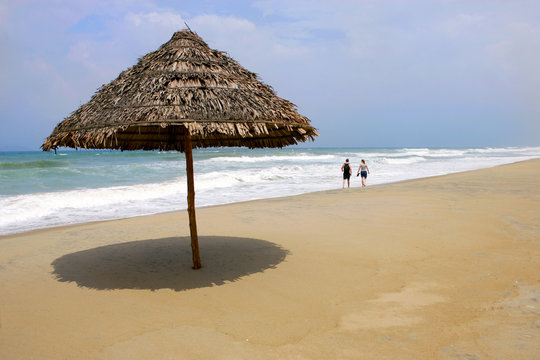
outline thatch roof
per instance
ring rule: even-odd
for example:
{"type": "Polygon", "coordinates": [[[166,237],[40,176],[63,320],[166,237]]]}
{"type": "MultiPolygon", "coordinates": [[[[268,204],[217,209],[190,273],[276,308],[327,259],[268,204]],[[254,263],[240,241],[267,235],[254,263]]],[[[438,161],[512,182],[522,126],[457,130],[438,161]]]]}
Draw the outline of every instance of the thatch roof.
{"type": "Polygon", "coordinates": [[[317,134],[307,118],[298,113],[294,104],[277,96],[271,87],[261,82],[255,73],[248,71],[224,52],[213,50],[196,34],[186,29],[174,34],[172,38],[157,50],[142,57],[136,65],[121,73],[116,79],[100,88],[91,99],[58,125],[41,147],[46,151],[60,147],[87,148],[106,148],[128,150],[184,150],[184,131],[190,132],[194,148],[230,146],[245,146],[250,148],[271,147],[281,147],[313,139],[317,134]]]}

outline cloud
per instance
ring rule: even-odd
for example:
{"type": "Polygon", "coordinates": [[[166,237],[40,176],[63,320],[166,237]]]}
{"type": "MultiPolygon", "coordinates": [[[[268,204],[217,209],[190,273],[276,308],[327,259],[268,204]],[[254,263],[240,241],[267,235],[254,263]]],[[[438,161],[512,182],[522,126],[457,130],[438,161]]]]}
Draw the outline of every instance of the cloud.
{"type": "Polygon", "coordinates": [[[96,63],[92,60],[96,55],[92,48],[93,48],[92,44],[87,41],[82,41],[76,43],[70,47],[66,58],[73,62],[81,64],[89,70],[94,71],[98,68],[97,67],[96,63]]]}
{"type": "Polygon", "coordinates": [[[501,29],[501,35],[496,42],[489,47],[493,60],[497,62],[499,72],[499,76],[504,77],[506,84],[511,90],[514,95],[514,101],[520,104],[534,107],[537,111],[537,118],[540,118],[540,104],[538,101],[538,90],[540,87],[540,74],[538,71],[538,65],[540,62],[540,25],[535,26],[534,24],[519,22],[511,22],[501,29]]]}
{"type": "Polygon", "coordinates": [[[128,13],[125,17],[125,19],[128,24],[130,23],[137,27],[141,27],[146,28],[150,26],[157,26],[169,29],[178,29],[184,26],[184,21],[181,15],[169,12],[165,12],[161,13],[153,11],[149,13],[128,13]]]}
{"type": "Polygon", "coordinates": [[[199,33],[202,37],[208,41],[210,47],[220,50],[226,50],[231,54],[249,62],[253,61],[265,63],[265,59],[273,58],[274,60],[296,58],[306,54],[307,48],[293,39],[284,38],[272,27],[258,26],[249,20],[228,16],[224,17],[216,15],[200,15],[189,20],[193,30],[199,33]]]}
{"type": "Polygon", "coordinates": [[[441,26],[443,30],[448,36],[453,37],[463,37],[470,36],[479,30],[480,27],[484,24],[486,19],[484,15],[476,14],[466,14],[462,13],[449,19],[442,22],[441,26]]]}
{"type": "Polygon", "coordinates": [[[85,25],[76,24],[71,29],[77,29],[74,42],[70,45],[66,58],[73,66],[84,69],[83,78],[97,80],[103,83],[112,80],[117,74],[136,63],[138,58],[150,51],[154,50],[169,39],[172,33],[184,27],[184,19],[180,14],[168,11],[134,12],[130,11],[120,16],[93,16],[90,22],[87,16],[81,20],[85,25]],[[88,28],[89,24],[100,29],[99,33],[88,28]],[[77,34],[84,30],[82,34],[77,34]],[[104,31],[107,35],[103,36],[104,31]]]}
{"type": "Polygon", "coordinates": [[[4,1],[2,2],[0,2],[0,28],[4,28],[8,22],[8,12],[9,14],[8,3],[10,2],[4,1]]]}
{"type": "Polygon", "coordinates": [[[48,73],[50,73],[53,68],[53,66],[45,61],[44,59],[37,57],[31,59],[27,59],[24,61],[24,65],[23,67],[25,72],[34,75],[42,75],[42,76],[48,73]]]}
{"type": "Polygon", "coordinates": [[[303,66],[309,49],[296,39],[280,36],[281,32],[274,27],[256,23],[247,19],[234,16],[223,16],[215,14],[204,14],[185,18],[192,30],[198,33],[208,44],[210,48],[226,52],[248,70],[262,75],[262,81],[275,86],[277,90],[284,89],[280,85],[289,83],[291,71],[295,71],[294,66],[303,66]]]}
{"type": "Polygon", "coordinates": [[[203,28],[207,30],[216,32],[221,31],[227,34],[241,32],[252,32],[257,30],[257,29],[254,23],[248,20],[232,16],[226,16],[210,15],[206,14],[204,15],[200,15],[195,17],[190,20],[193,24],[199,27],[203,28]]]}

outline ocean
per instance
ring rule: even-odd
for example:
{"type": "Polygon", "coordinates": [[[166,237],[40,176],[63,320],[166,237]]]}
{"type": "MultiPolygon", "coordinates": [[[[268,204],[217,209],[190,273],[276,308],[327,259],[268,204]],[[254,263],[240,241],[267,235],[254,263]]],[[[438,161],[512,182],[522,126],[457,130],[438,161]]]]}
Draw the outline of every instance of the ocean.
{"type": "MultiPolygon", "coordinates": [[[[0,152],[0,235],[4,235],[57,226],[146,215],[186,209],[186,178],[184,153],[162,152],[79,151],[67,150],[56,153],[32,152],[0,152]]],[[[341,166],[347,157],[351,160],[353,172],[351,187],[361,187],[360,178],[354,176],[361,159],[365,159],[371,172],[367,179],[368,186],[484,168],[540,157],[540,147],[493,148],[312,148],[289,147],[282,149],[261,149],[253,150],[238,148],[200,149],[194,151],[196,206],[201,207],[256,199],[286,196],[324,190],[342,188],[341,166]]]]}

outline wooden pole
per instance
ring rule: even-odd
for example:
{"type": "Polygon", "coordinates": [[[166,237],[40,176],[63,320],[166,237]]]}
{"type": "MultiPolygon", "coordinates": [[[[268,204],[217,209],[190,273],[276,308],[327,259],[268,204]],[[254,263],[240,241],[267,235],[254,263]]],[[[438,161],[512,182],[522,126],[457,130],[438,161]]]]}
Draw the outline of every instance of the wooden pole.
{"type": "Polygon", "coordinates": [[[195,203],[194,175],[193,172],[193,162],[192,149],[191,136],[188,129],[186,128],[184,148],[186,160],[187,186],[187,198],[189,221],[193,262],[193,269],[200,269],[202,265],[201,265],[198,241],[197,228],[196,224],[195,203]]]}

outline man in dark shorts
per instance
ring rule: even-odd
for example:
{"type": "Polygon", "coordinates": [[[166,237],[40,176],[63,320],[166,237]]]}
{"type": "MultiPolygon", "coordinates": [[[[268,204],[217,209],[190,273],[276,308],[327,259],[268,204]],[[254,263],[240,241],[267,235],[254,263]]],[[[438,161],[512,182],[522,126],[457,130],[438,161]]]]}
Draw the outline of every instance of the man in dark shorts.
{"type": "Polygon", "coordinates": [[[342,165],[341,169],[343,173],[343,185],[342,187],[343,189],[346,181],[349,188],[350,187],[350,183],[351,169],[349,162],[349,159],[346,159],[345,163],[342,165]]]}

